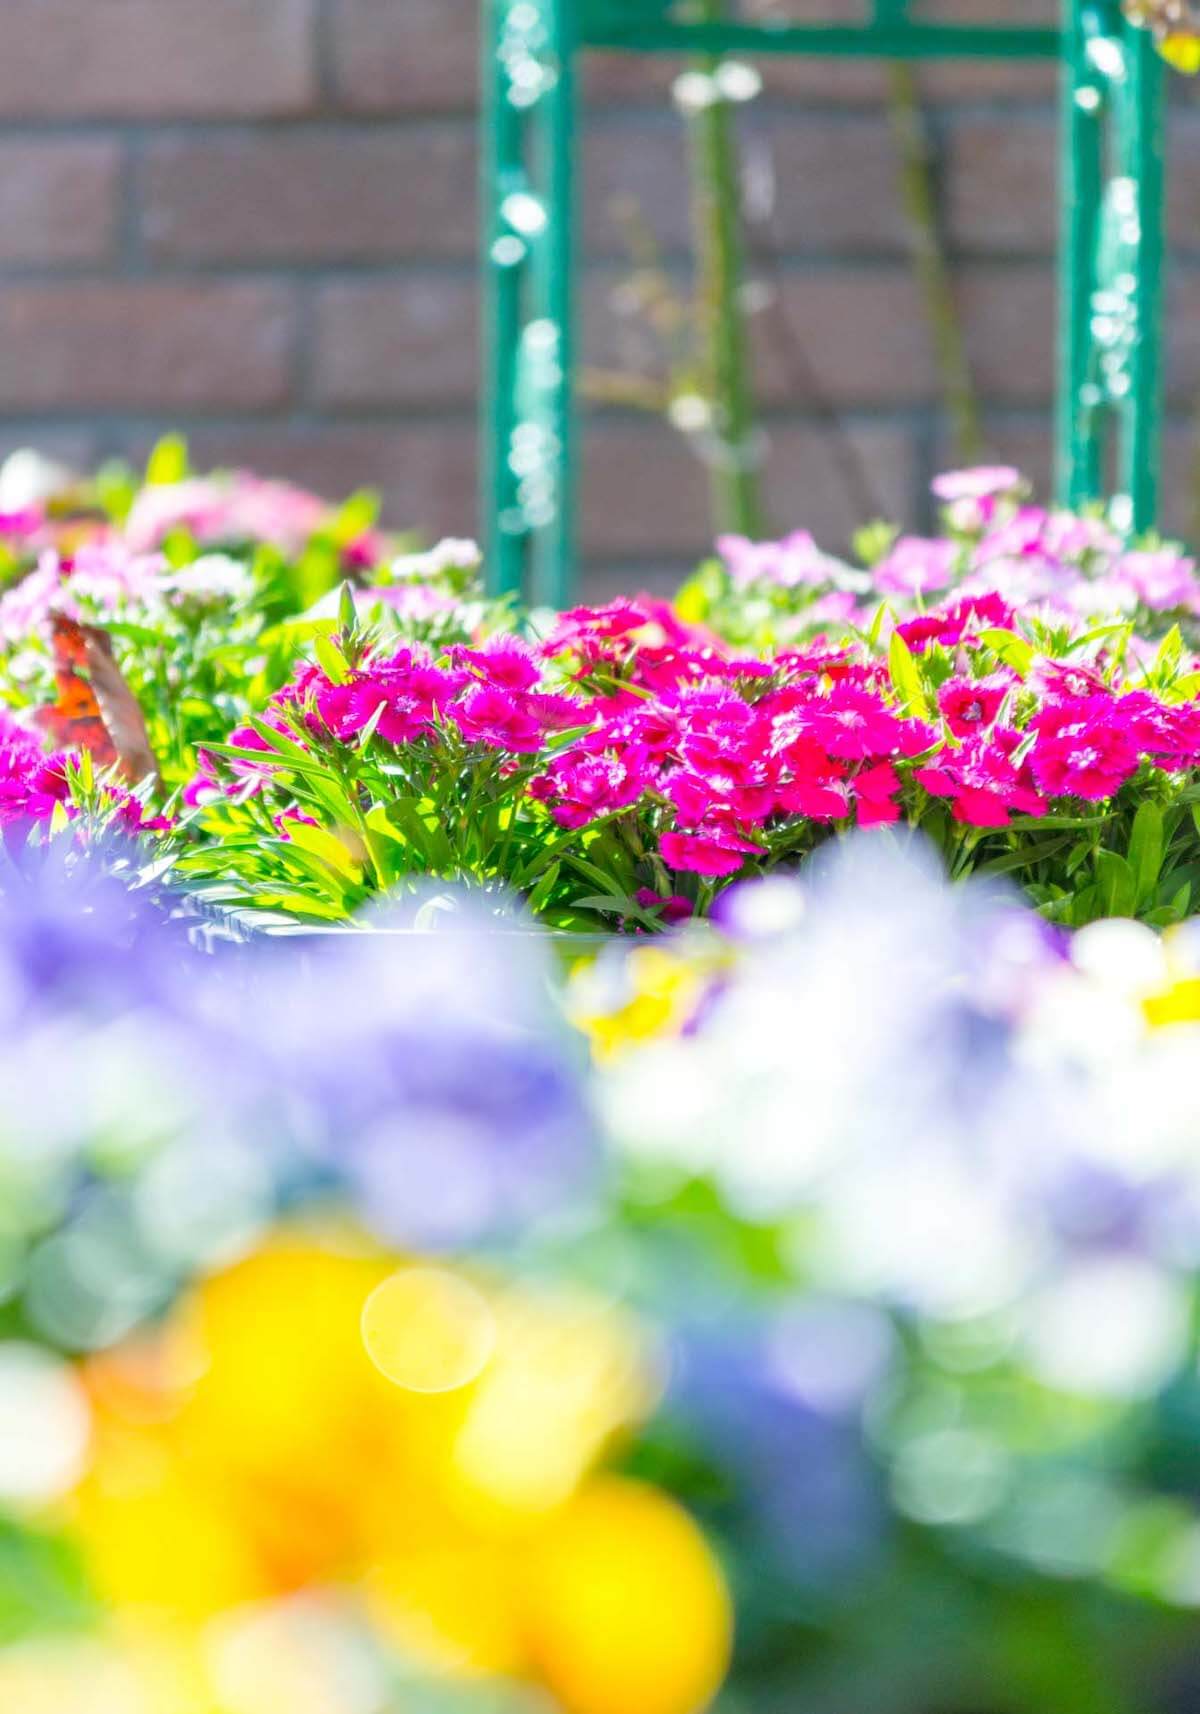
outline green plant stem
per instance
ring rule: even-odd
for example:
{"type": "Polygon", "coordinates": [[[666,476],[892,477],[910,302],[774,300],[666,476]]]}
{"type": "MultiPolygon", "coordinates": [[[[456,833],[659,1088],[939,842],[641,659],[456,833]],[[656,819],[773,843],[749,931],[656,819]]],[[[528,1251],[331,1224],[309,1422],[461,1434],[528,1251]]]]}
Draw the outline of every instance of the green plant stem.
{"type": "Polygon", "coordinates": [[[913,71],[907,64],[891,64],[887,69],[891,126],[898,151],[901,195],[911,232],[915,267],[929,325],[956,458],[967,463],[979,457],[983,443],[977,399],[940,228],[927,129],[913,71]]]}
{"type": "MultiPolygon", "coordinates": [[[[741,202],[736,142],[729,104],[720,98],[689,115],[694,239],[699,273],[697,307],[717,449],[709,475],[714,532],[731,531],[756,537],[762,533],[763,520],[755,446],[755,418],[748,343],[742,301],[741,202]]],[[[700,0],[698,14],[704,23],[720,22],[726,0],[700,0]]],[[[704,58],[695,69],[711,77],[720,65],[718,59],[704,58]]]]}

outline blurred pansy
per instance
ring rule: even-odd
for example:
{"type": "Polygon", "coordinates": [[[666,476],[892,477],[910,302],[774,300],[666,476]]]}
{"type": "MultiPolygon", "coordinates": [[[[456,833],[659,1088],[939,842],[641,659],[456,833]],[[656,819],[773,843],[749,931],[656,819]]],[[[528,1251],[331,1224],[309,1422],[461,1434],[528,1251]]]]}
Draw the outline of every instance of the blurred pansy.
{"type": "Polygon", "coordinates": [[[443,934],[351,933],[297,946],[194,946],[191,933],[204,925],[150,887],[133,890],[130,854],[117,847],[86,852],[60,841],[9,862],[0,874],[0,1183],[0,1292],[15,1297],[38,1336],[66,1350],[101,1349],[162,1309],[191,1274],[241,1253],[283,1204],[312,1198],[355,1203],[371,1227],[397,1241],[449,1246],[533,1232],[542,1219],[587,1217],[587,1190],[599,1181],[598,1159],[581,1083],[578,1045],[551,1005],[547,971],[531,938],[488,938],[470,918],[443,934]]]}
{"type": "Polygon", "coordinates": [[[778,1571],[814,1588],[862,1575],[880,1555],[886,1530],[881,1487],[864,1441],[862,1419],[871,1396],[887,1379],[893,1356],[893,1332],[886,1317],[868,1306],[817,1298],[750,1318],[733,1313],[708,1324],[692,1323],[677,1331],[663,1419],[670,1433],[718,1472],[722,1498],[715,1504],[715,1517],[727,1533],[767,1549],[778,1571]]]}
{"type": "Polygon", "coordinates": [[[646,946],[630,951],[618,947],[589,965],[577,967],[570,985],[568,1007],[572,1021],[589,1039],[594,1055],[602,1062],[619,1056],[626,1048],[675,1033],[691,1014],[704,989],[704,971],[673,947],[646,946]]]}
{"type": "Polygon", "coordinates": [[[233,1634],[256,1611],[277,1641],[306,1599],[332,1600],[412,1668],[456,1679],[498,1673],[545,1686],[568,1714],[692,1714],[707,1704],[727,1666],[730,1618],[722,1577],[698,1529],[665,1494],[592,1473],[609,1448],[651,1409],[658,1388],[644,1340],[631,1321],[599,1301],[406,1263],[376,1251],[349,1232],[316,1237],[285,1232],[187,1297],[157,1331],[91,1360],[82,1369],[93,1425],[92,1458],[71,1502],[86,1562],[107,1608],[202,1640],[209,1672],[216,1625],[225,1628],[215,1667],[229,1673],[251,1660],[256,1630],[233,1634]],[[671,1588],[675,1622],[664,1628],[651,1592],[671,1588]]]}
{"type": "Polygon", "coordinates": [[[519,1231],[526,1236],[538,1221],[586,1209],[586,1193],[598,1177],[598,1155],[582,1091],[580,1048],[552,1004],[545,948],[532,934],[497,935],[465,905],[430,933],[409,933],[382,916],[365,932],[330,935],[300,948],[272,945],[251,969],[239,1022],[241,1050],[261,1067],[262,1091],[269,1099],[260,1124],[280,1127],[296,1159],[335,1176],[349,1191],[374,1231],[395,1242],[447,1248],[519,1231]]]}

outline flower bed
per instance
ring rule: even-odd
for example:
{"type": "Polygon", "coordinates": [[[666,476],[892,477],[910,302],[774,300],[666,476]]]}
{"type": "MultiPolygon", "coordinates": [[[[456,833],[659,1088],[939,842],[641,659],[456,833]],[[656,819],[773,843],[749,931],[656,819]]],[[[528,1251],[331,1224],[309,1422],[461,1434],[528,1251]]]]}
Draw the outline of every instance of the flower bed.
{"type": "Polygon", "coordinates": [[[1160,927],[1188,915],[1200,876],[1195,769],[1200,746],[1194,566],[1172,546],[1149,542],[1128,550],[1101,519],[1044,512],[1025,503],[1014,471],[967,472],[939,481],[947,534],[926,540],[867,530],[859,568],[827,557],[804,535],[760,546],[731,539],[672,606],[642,596],[529,620],[481,596],[469,543],[408,555],[374,530],[364,501],[331,515],[306,496],[247,478],[190,479],[160,456],[147,487],[119,491],[103,524],[35,509],[7,521],[11,587],[0,599],[0,682],[17,723],[0,753],[6,818],[141,823],[197,891],[262,921],[342,920],[370,899],[436,880],[468,880],[506,909],[517,896],[553,928],[651,930],[707,913],[730,881],[793,866],[831,837],[857,825],[917,828],[940,849],[951,874],[1010,874],[1050,919],[1075,926],[1108,914],[1135,914],[1160,927]],[[33,727],[70,748],[46,761],[23,734],[33,727]]]}
{"type": "Polygon", "coordinates": [[[0,1178],[4,1188],[0,1362],[0,1706],[51,1714],[104,1693],[108,1714],[395,1714],[698,1714],[704,1706],[973,1713],[1175,1714],[1197,1600],[1195,1280],[1200,1271],[1194,1072],[1200,957],[1193,926],[1199,710],[1190,563],[1159,543],[1127,550],[1101,523],[1031,509],[1006,471],[955,479],[943,537],[921,542],[870,531],[852,568],[803,541],[728,543],[671,606],[645,598],[533,617],[483,599],[469,543],[421,553],[377,533],[364,501],[338,512],[248,477],[192,478],[168,446],[144,488],[105,481],[6,517],[0,885],[0,1178]],[[638,930],[554,975],[529,914],[559,929],[638,930]],[[238,940],[230,923],[339,924],[370,903],[375,927],[430,931],[238,940]]]}

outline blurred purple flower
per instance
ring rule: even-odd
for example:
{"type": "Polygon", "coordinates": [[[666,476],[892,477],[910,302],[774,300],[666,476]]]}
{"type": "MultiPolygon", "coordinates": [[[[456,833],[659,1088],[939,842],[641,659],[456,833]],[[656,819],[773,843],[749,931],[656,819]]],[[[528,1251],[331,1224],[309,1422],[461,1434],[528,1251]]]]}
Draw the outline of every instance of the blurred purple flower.
{"type": "Polygon", "coordinates": [[[885,1513],[882,1486],[865,1447],[861,1421],[865,1402],[889,1370],[892,1337],[885,1317],[859,1305],[812,1301],[759,1318],[684,1331],[677,1342],[673,1372],[664,1408],[668,1420],[703,1455],[713,1460],[733,1485],[726,1524],[736,1536],[744,1526],[790,1577],[814,1587],[863,1575],[883,1547],[885,1513]]]}

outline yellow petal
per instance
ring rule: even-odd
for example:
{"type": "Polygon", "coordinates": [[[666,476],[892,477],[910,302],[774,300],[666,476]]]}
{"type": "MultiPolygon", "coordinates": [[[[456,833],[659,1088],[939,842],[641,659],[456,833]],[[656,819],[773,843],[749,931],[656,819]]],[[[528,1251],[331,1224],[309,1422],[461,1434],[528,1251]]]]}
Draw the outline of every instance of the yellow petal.
{"type": "Polygon", "coordinates": [[[1168,989],[1146,998],[1143,1002],[1143,1010],[1147,1021],[1152,1028],[1159,1028],[1172,1024],[1200,1021],[1200,978],[1191,977],[1180,980],[1168,989]]]}
{"type": "Polygon", "coordinates": [[[150,1435],[107,1435],[100,1442],[93,1471],[76,1496],[75,1522],[90,1576],[101,1599],[116,1606],[149,1609],[174,1617],[195,1620],[272,1592],[254,1553],[243,1523],[225,1496],[197,1483],[188,1469],[150,1435]]]}
{"type": "Polygon", "coordinates": [[[457,1677],[519,1674],[526,1666],[519,1600],[508,1544],[480,1541],[451,1527],[443,1527],[440,1540],[413,1551],[382,1558],[367,1577],[364,1593],[368,1612],[384,1638],[405,1657],[438,1672],[457,1677]]]}
{"type": "Polygon", "coordinates": [[[531,1551],[527,1572],[529,1642],[535,1664],[568,1714],[698,1714],[716,1694],[728,1668],[732,1631],[731,1604],[720,1569],[699,1528],[675,1502],[641,1483],[610,1477],[593,1482],[549,1522],[531,1551]]]}
{"type": "Polygon", "coordinates": [[[453,1448],[456,1510],[482,1530],[520,1529],[524,1521],[567,1501],[612,1438],[652,1408],[657,1381],[637,1325],[612,1307],[583,1296],[515,1291],[496,1297],[497,1347],[470,1400],[453,1448]]]}
{"type": "Polygon", "coordinates": [[[1159,42],[1159,50],[1163,58],[1175,69],[1187,75],[1196,75],[1200,70],[1200,36],[1182,33],[1169,34],[1159,42]]]}

